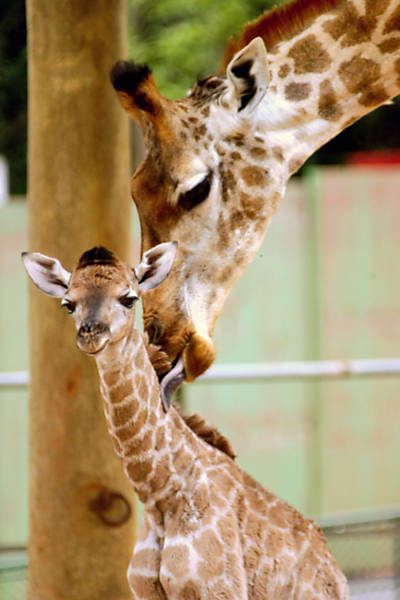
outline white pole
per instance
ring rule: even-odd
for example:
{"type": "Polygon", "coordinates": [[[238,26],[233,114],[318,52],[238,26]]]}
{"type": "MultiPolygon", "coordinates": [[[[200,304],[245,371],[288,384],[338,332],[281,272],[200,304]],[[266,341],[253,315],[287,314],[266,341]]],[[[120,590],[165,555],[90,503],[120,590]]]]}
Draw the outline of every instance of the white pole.
{"type": "Polygon", "coordinates": [[[214,365],[198,379],[199,383],[214,382],[221,382],[231,380],[286,380],[319,379],[342,379],[351,377],[382,376],[400,375],[400,359],[358,359],[354,360],[337,360],[308,362],[289,362],[267,363],[214,365]]]}
{"type": "Polygon", "coordinates": [[[9,171],[8,162],[6,158],[2,155],[0,155],[0,206],[4,205],[8,202],[9,196],[9,171]]]}

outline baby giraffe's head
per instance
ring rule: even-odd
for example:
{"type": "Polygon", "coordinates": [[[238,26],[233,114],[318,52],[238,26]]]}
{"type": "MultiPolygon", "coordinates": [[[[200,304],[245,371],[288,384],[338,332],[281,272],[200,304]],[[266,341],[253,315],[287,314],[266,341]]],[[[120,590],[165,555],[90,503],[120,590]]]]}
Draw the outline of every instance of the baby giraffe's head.
{"type": "Polygon", "coordinates": [[[58,259],[38,253],[23,253],[22,257],[24,265],[33,282],[46,294],[61,299],[61,303],[73,317],[78,332],[76,339],[78,347],[87,354],[96,355],[103,351],[107,346],[122,339],[134,325],[135,304],[142,291],[153,289],[162,283],[169,273],[175,257],[176,242],[161,243],[144,254],[142,262],[134,269],[122,262],[110,251],[103,247],[95,247],[83,253],[71,274],[64,268],[58,259]]]}

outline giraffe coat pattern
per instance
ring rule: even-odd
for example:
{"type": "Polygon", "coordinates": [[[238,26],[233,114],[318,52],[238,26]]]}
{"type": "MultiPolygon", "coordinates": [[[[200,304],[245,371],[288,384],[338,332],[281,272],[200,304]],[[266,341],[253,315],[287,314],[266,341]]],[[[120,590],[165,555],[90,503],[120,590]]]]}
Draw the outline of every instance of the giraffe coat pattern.
{"type": "Polygon", "coordinates": [[[346,600],[347,584],[328,548],[320,528],[286,503],[263,488],[235,463],[229,443],[207,426],[200,417],[184,419],[173,406],[166,412],[159,382],[148,356],[142,335],[135,326],[134,307],[142,288],[159,285],[170,269],[175,252],[174,244],[163,244],[145,253],[142,264],[133,271],[107,250],[96,248],[84,254],[71,274],[55,259],[36,253],[23,255],[24,263],[29,274],[38,287],[48,294],[59,298],[76,321],[78,347],[96,358],[108,430],[127,475],[144,506],[143,520],[128,572],[128,580],[135,598],[142,600],[166,599],[171,600],[273,600],[346,600]]]}
{"type": "Polygon", "coordinates": [[[144,322],[151,339],[161,345],[172,361],[182,356],[186,378],[189,382],[207,369],[214,359],[213,329],[228,293],[259,247],[269,224],[283,197],[288,180],[312,153],[359,118],[388,101],[400,92],[400,16],[398,0],[296,0],[286,6],[266,13],[245,27],[238,39],[230,42],[222,62],[221,73],[198,81],[183,100],[169,100],[160,95],[150,70],[135,67],[130,63],[116,63],[112,79],[123,107],[142,129],[148,153],[132,178],[132,195],[140,216],[143,251],[160,242],[177,239],[179,247],[172,274],[163,285],[143,294],[144,322]]]}

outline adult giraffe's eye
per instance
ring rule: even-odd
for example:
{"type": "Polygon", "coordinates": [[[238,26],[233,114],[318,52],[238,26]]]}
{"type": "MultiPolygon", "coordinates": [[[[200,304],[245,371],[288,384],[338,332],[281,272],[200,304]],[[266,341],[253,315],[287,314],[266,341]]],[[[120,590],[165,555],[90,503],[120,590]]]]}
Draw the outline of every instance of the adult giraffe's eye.
{"type": "Polygon", "coordinates": [[[212,173],[210,172],[205,178],[191,189],[184,193],[180,194],[178,202],[179,206],[185,210],[189,210],[193,208],[205,200],[208,196],[210,191],[212,179],[212,173]]]}
{"type": "Polygon", "coordinates": [[[70,301],[66,299],[63,299],[61,302],[61,306],[66,308],[69,314],[71,314],[75,311],[76,305],[75,303],[70,301]]]}
{"type": "Polygon", "coordinates": [[[133,295],[128,294],[128,295],[123,296],[118,299],[121,305],[122,305],[126,308],[133,308],[133,307],[135,303],[138,299],[138,297],[133,295]]]}

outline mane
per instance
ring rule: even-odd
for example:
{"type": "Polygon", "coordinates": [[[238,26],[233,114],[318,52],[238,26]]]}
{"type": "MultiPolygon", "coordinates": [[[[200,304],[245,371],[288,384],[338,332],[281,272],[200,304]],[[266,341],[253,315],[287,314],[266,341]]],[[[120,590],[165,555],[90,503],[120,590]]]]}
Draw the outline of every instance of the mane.
{"type": "Polygon", "coordinates": [[[172,367],[171,361],[169,359],[167,354],[163,351],[159,345],[152,344],[149,340],[148,332],[147,334],[146,330],[143,334],[143,338],[147,353],[150,361],[158,377],[159,376],[163,375],[169,371],[172,367]]]}
{"type": "MultiPolygon", "coordinates": [[[[224,453],[231,458],[235,459],[236,455],[228,439],[223,436],[216,428],[208,424],[204,418],[197,413],[189,416],[184,414],[178,405],[174,402],[174,407],[185,423],[192,431],[196,435],[208,444],[224,453]]],[[[147,332],[144,332],[143,337],[146,349],[150,360],[157,375],[159,376],[165,373],[171,368],[171,364],[166,353],[157,345],[150,343],[147,332]]]]}
{"type": "Polygon", "coordinates": [[[256,19],[246,24],[237,39],[233,38],[229,38],[227,46],[220,65],[220,73],[225,72],[226,68],[230,61],[237,52],[244,47],[253,39],[258,36],[262,38],[267,49],[272,47],[282,41],[290,38],[301,29],[305,27],[309,22],[317,17],[340,4],[343,0],[295,0],[292,2],[282,6],[272,8],[271,10],[266,11],[256,19]]]}
{"type": "Polygon", "coordinates": [[[182,411],[178,405],[174,404],[175,408],[185,423],[193,432],[195,434],[204,441],[213,447],[221,451],[234,460],[236,456],[231,444],[227,438],[220,433],[216,427],[209,425],[205,419],[197,413],[190,415],[183,414],[182,411]]]}

